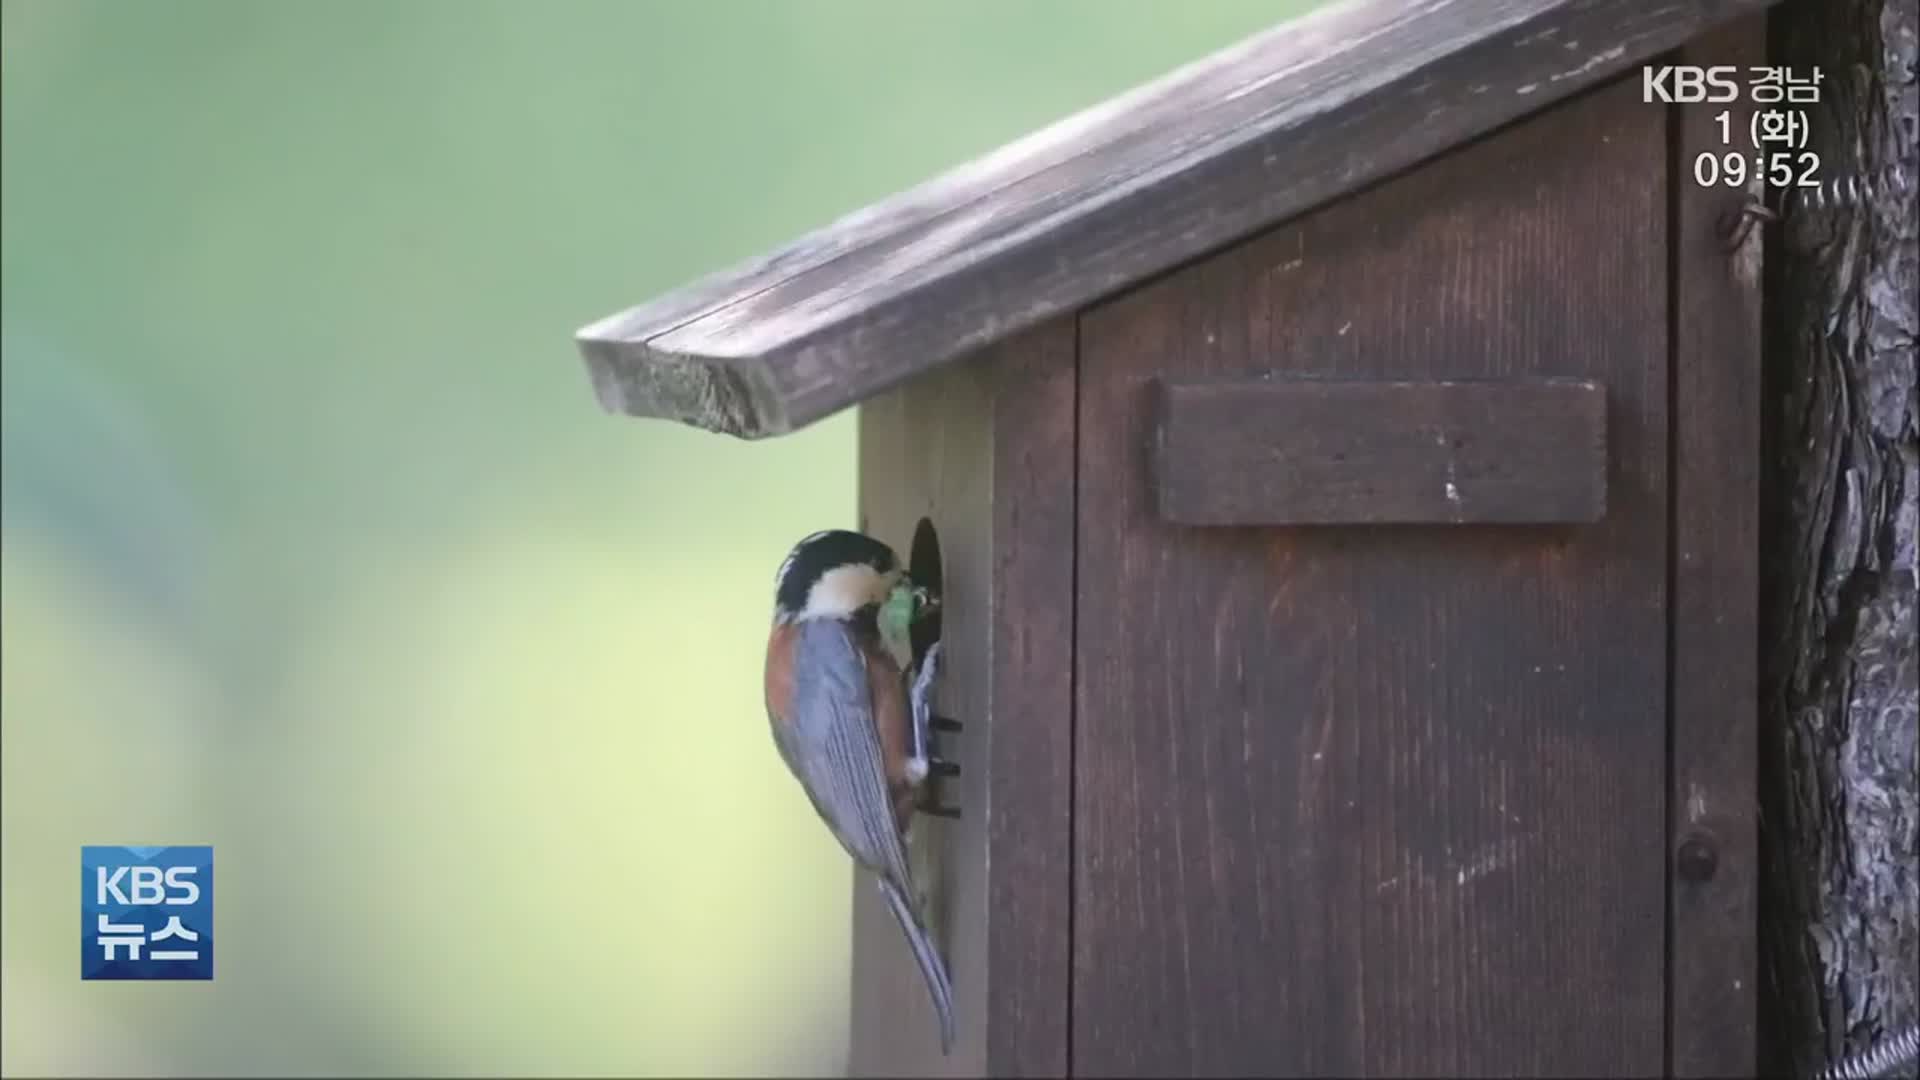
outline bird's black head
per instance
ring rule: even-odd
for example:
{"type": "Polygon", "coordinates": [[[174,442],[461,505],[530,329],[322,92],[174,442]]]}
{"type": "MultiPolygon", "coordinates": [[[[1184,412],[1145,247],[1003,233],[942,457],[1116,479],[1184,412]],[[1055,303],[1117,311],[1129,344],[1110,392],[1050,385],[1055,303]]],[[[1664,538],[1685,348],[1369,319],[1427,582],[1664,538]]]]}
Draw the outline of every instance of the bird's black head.
{"type": "Polygon", "coordinates": [[[805,537],[790,551],[776,575],[776,618],[787,620],[822,617],[848,618],[865,606],[881,603],[901,574],[898,558],[889,546],[861,533],[847,530],[827,530],[805,537]]]}

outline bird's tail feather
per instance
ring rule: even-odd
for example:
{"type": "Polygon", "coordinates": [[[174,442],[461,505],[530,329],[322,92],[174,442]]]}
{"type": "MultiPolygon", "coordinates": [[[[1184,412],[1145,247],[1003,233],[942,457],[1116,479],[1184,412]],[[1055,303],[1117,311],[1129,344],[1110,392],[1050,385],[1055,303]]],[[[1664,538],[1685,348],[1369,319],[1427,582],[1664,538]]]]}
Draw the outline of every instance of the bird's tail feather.
{"type": "Polygon", "coordinates": [[[902,888],[889,880],[881,877],[879,884],[891,910],[906,936],[923,975],[939,1019],[943,1055],[950,1053],[955,1036],[951,984],[939,952],[911,900],[902,888]]]}

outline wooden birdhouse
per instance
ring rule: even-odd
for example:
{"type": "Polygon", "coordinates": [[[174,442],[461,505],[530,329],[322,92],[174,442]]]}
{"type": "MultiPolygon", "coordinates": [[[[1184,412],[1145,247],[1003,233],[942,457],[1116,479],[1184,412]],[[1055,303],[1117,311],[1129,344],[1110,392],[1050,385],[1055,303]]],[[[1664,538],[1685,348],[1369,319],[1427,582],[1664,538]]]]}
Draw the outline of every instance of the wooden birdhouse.
{"type": "Polygon", "coordinates": [[[1282,25],[734,268],[584,328],[578,340],[603,406],[757,440],[859,406],[859,527],[896,546],[942,591],[940,711],[966,725],[943,749],[963,767],[944,796],[962,815],[918,824],[955,989],[960,1044],[944,1059],[912,959],[873,888],[855,890],[851,1070],[870,1075],[1750,1075],[1754,1069],[1755,657],[1760,235],[1739,225],[1746,189],[1700,183],[1693,161],[1744,138],[1755,103],[1668,104],[1647,66],[1764,64],[1761,1],[1517,0],[1424,3],[1353,0],[1282,25]]]}

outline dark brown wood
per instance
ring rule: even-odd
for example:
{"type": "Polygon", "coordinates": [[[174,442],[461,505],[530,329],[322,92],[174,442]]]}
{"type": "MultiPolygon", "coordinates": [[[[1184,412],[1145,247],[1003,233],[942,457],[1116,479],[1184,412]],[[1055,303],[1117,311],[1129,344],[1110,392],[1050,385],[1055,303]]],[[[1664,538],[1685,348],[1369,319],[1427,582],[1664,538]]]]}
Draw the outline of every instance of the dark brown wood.
{"type": "Polygon", "coordinates": [[[1153,465],[1161,516],[1171,522],[1193,525],[1584,523],[1600,519],[1606,508],[1605,388],[1589,379],[1373,381],[1252,377],[1158,382],[1153,465]]]}
{"type": "Polygon", "coordinates": [[[1069,318],[1028,334],[994,360],[996,413],[992,645],[995,678],[989,760],[993,784],[987,819],[993,866],[989,884],[989,968],[992,977],[986,1075],[997,1077],[1056,1077],[1066,1075],[1069,1053],[1073,668],[1077,406],[1077,324],[1069,318]]]}
{"type": "MultiPolygon", "coordinates": [[[[1728,110],[1732,131],[1745,133],[1754,103],[1745,100],[1724,105],[1672,106],[1677,135],[1674,160],[1672,514],[1672,677],[1669,847],[1674,863],[1670,892],[1670,1076],[1756,1076],[1757,652],[1760,360],[1760,267],[1763,233],[1753,229],[1736,251],[1726,241],[1746,191],[1725,187],[1703,188],[1692,181],[1692,161],[1701,152],[1724,153],[1715,116],[1728,110]]],[[[1687,45],[1676,62],[1691,65],[1735,65],[1742,69],[1766,64],[1764,16],[1741,20],[1687,45]]]]}
{"type": "Polygon", "coordinates": [[[1666,113],[1641,103],[1638,79],[1624,80],[1088,313],[1082,321],[1076,726],[1073,1068],[1083,1075],[1657,1075],[1665,1064],[1667,416],[1666,113]],[[1278,357],[1293,375],[1351,379],[1584,378],[1608,386],[1611,484],[1606,518],[1580,527],[1180,529],[1157,518],[1147,468],[1151,381],[1163,377],[1254,375],[1278,357]]]}
{"type": "Polygon", "coordinates": [[[602,405],[613,412],[663,417],[748,438],[788,432],[963,355],[1380,179],[1614,75],[1733,14],[1763,8],[1768,0],[1427,0],[1348,0],[1286,23],[835,223],[780,250],[583,328],[577,337],[602,405]]]}
{"type": "Polygon", "coordinates": [[[1042,327],[864,405],[859,419],[861,527],[906,553],[921,517],[934,522],[942,555],[945,670],[935,704],[966,727],[958,735],[941,735],[943,751],[961,765],[961,776],[944,782],[946,800],[962,809],[957,822],[921,816],[914,826],[914,853],[935,902],[956,999],[957,1041],[952,1057],[941,1058],[936,1026],[910,954],[872,884],[861,878],[855,893],[850,1071],[855,1075],[1060,1076],[1067,1070],[1071,763],[1075,394],[1075,325],[1070,320],[1042,327]]]}

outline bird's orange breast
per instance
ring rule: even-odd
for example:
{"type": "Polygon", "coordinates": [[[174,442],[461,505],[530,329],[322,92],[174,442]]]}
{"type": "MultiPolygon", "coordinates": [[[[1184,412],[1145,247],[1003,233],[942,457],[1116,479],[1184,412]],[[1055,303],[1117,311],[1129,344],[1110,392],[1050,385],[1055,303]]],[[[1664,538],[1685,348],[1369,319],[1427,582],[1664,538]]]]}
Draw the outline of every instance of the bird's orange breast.
{"type": "Polygon", "coordinates": [[[876,732],[880,741],[888,786],[897,827],[904,832],[911,817],[914,800],[914,784],[907,771],[907,764],[912,752],[912,719],[900,668],[876,637],[861,644],[867,663],[867,678],[876,732]]]}
{"type": "Polygon", "coordinates": [[[772,722],[783,725],[791,722],[793,694],[793,662],[796,627],[790,623],[778,623],[772,629],[767,647],[764,677],[764,688],[766,707],[772,722]]]}

